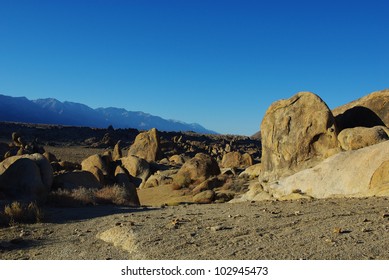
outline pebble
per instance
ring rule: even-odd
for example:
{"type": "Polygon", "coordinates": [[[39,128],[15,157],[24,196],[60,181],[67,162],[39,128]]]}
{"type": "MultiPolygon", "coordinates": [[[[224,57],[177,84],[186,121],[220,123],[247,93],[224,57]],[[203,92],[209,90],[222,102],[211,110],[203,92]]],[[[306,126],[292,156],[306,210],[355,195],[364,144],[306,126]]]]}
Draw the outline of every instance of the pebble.
{"type": "Polygon", "coordinates": [[[211,229],[209,230],[216,232],[216,231],[220,231],[226,228],[223,226],[214,226],[209,228],[211,229]]]}

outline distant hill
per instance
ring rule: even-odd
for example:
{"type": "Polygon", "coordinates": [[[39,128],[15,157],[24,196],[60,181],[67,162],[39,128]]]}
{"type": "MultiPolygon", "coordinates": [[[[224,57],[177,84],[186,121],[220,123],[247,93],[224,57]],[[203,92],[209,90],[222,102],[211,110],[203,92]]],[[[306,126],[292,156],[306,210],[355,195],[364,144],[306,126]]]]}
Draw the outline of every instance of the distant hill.
{"type": "Polygon", "coordinates": [[[115,128],[134,128],[140,130],[147,130],[155,127],[159,130],[164,131],[192,131],[204,134],[218,134],[215,132],[207,129],[200,125],[195,123],[191,124],[173,120],[167,120],[160,117],[140,112],[134,112],[119,108],[103,108],[93,109],[83,104],[71,102],[61,102],[53,98],[30,100],[24,97],[13,97],[0,94],[0,121],[24,122],[29,123],[55,124],[66,125],[95,127],[98,128],[105,128],[111,125],[115,128]]]}

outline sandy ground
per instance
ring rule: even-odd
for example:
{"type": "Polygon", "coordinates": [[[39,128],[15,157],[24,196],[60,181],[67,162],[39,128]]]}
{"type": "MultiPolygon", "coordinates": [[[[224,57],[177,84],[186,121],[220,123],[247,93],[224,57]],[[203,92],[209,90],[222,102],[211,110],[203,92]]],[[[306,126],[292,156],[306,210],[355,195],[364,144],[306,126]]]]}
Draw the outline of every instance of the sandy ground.
{"type": "Polygon", "coordinates": [[[0,229],[0,259],[50,259],[59,260],[86,259],[90,260],[101,259],[234,259],[352,259],[389,259],[389,200],[385,198],[364,198],[362,199],[339,199],[251,202],[198,205],[183,205],[158,208],[124,208],[109,206],[103,206],[80,208],[46,208],[46,223],[27,225],[16,225],[12,227],[0,229]]]}

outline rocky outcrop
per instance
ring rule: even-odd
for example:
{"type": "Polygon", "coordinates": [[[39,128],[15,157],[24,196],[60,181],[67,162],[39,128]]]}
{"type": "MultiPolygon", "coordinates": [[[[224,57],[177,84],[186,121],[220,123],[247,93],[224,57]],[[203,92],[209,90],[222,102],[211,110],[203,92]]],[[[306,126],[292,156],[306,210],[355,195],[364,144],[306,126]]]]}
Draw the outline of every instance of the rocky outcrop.
{"type": "Polygon", "coordinates": [[[31,201],[36,201],[40,203],[44,203],[51,188],[51,184],[47,186],[47,178],[43,178],[41,167],[34,160],[27,158],[20,157],[13,162],[0,174],[0,190],[7,198],[12,199],[31,201]]]}
{"type": "Polygon", "coordinates": [[[221,172],[217,162],[211,156],[201,153],[197,153],[195,157],[187,161],[181,168],[174,178],[174,183],[182,187],[187,187],[192,184],[196,185],[201,183],[212,176],[218,176],[221,172]]]}
{"type": "Polygon", "coordinates": [[[374,92],[370,94],[359,99],[342,106],[338,107],[333,110],[333,114],[335,117],[339,130],[342,130],[346,128],[361,127],[365,127],[384,126],[389,127],[389,89],[380,91],[374,92]]]}
{"type": "Polygon", "coordinates": [[[81,162],[82,171],[83,170],[92,173],[101,184],[105,185],[109,179],[110,175],[111,175],[110,164],[111,161],[109,156],[103,156],[96,154],[91,156],[90,156],[81,162]]]}
{"type": "Polygon", "coordinates": [[[241,154],[240,152],[230,152],[225,154],[222,159],[221,166],[224,168],[246,168],[252,165],[253,165],[253,159],[249,153],[241,154]]]}
{"type": "Polygon", "coordinates": [[[68,172],[59,174],[54,177],[53,189],[62,189],[71,190],[76,189],[82,187],[90,189],[99,189],[103,186],[92,173],[88,171],[82,171],[78,170],[76,171],[68,172]]]}
{"type": "Polygon", "coordinates": [[[149,177],[146,182],[144,186],[144,188],[148,188],[155,187],[162,185],[172,184],[173,183],[173,179],[172,176],[177,173],[177,170],[166,170],[164,171],[158,171],[149,177]]]}
{"type": "Polygon", "coordinates": [[[212,190],[207,190],[202,192],[201,192],[197,194],[193,197],[193,202],[195,203],[202,204],[206,204],[211,203],[214,201],[215,197],[215,192],[212,190]]]}
{"type": "Polygon", "coordinates": [[[138,187],[143,187],[147,180],[151,174],[150,167],[149,163],[144,159],[138,157],[136,156],[131,155],[127,156],[120,159],[122,167],[134,178],[131,178],[134,184],[138,187]]]}
{"type": "MultiPolygon", "coordinates": [[[[22,158],[24,158],[28,159],[32,161],[38,166],[42,183],[43,183],[48,190],[50,190],[53,182],[53,170],[49,162],[43,155],[36,153],[34,154],[22,155],[18,156],[14,156],[7,158],[0,163],[0,175],[4,173],[10,166],[18,160],[22,158]]],[[[18,176],[24,176],[22,170],[18,176]]]]}
{"type": "Polygon", "coordinates": [[[120,160],[118,159],[122,158],[121,141],[119,140],[114,147],[112,155],[112,160],[115,161],[120,160]]]}
{"type": "Polygon", "coordinates": [[[141,133],[136,137],[135,142],[131,146],[128,152],[128,155],[134,155],[140,158],[144,159],[149,162],[154,162],[162,158],[162,155],[160,147],[160,140],[158,131],[154,128],[149,131],[141,133]]]}
{"type": "Polygon", "coordinates": [[[381,142],[389,140],[389,137],[386,131],[389,130],[388,128],[381,126],[376,126],[371,128],[365,127],[359,127],[344,129],[339,133],[338,138],[340,144],[343,150],[354,150],[377,144],[381,142]]]}
{"type": "Polygon", "coordinates": [[[125,171],[122,166],[117,166],[115,172],[115,176],[116,184],[117,184],[125,188],[128,192],[128,201],[127,203],[132,206],[138,207],[140,204],[139,198],[137,194],[136,186],[131,182],[129,177],[125,171]]]}
{"type": "Polygon", "coordinates": [[[329,158],[312,168],[301,171],[291,176],[282,179],[265,187],[267,191],[277,198],[289,195],[293,193],[299,193],[308,195],[317,198],[323,198],[337,196],[349,197],[368,196],[382,194],[389,194],[389,189],[381,189],[387,182],[387,163],[389,160],[389,140],[385,142],[354,151],[341,152],[329,158]]]}
{"type": "Polygon", "coordinates": [[[311,166],[324,159],[334,152],[331,151],[338,149],[337,130],[334,117],[326,104],[315,94],[308,92],[300,92],[289,99],[277,101],[270,106],[266,113],[261,125],[262,145],[262,165],[263,171],[268,173],[271,179],[291,174],[295,172],[311,166]]]}

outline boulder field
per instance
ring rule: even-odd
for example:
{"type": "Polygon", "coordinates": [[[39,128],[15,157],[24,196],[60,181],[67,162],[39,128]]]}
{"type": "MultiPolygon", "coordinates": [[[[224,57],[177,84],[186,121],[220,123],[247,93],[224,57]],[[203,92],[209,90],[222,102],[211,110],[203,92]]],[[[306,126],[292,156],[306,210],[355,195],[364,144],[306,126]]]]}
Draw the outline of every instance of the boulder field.
{"type": "MultiPolygon", "coordinates": [[[[388,116],[389,90],[383,90],[369,95],[333,110],[316,94],[309,92],[300,92],[288,99],[276,101],[268,109],[261,123],[261,132],[254,138],[226,135],[199,135],[192,133],[167,133],[152,129],[148,131],[127,134],[124,130],[95,131],[88,128],[88,133],[77,133],[85,138],[77,140],[85,149],[96,148],[96,143],[104,142],[104,148],[98,148],[102,151],[76,161],[70,153],[65,160],[59,159],[59,155],[47,152],[43,147],[61,146],[66,151],[69,143],[53,141],[52,130],[59,137],[67,129],[45,128],[48,141],[44,145],[36,139],[34,133],[41,133],[41,128],[22,125],[12,135],[10,143],[0,143],[0,199],[13,200],[34,200],[44,203],[52,191],[65,190],[72,191],[80,188],[100,190],[108,186],[120,186],[126,190],[126,199],[129,205],[136,206],[149,203],[141,197],[153,198],[159,206],[171,202],[207,203],[249,200],[371,196],[389,196],[389,139],[388,116]],[[102,138],[90,137],[91,133],[99,134],[102,138]]],[[[79,128],[72,128],[72,141],[76,141],[74,135],[79,128]]],[[[8,127],[15,128],[15,124],[3,124],[4,130],[8,127]]]]}

